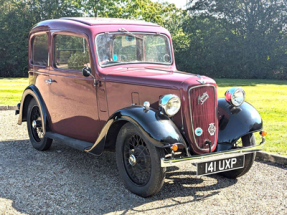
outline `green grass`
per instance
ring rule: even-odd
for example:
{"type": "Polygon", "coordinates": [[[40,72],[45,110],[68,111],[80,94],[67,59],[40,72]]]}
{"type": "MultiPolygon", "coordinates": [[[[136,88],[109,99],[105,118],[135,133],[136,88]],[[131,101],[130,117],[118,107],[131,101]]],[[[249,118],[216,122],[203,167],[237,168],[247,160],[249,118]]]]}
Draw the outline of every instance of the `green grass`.
{"type": "MultiPolygon", "coordinates": [[[[287,81],[264,80],[236,79],[216,79],[218,86],[218,97],[223,97],[226,90],[231,87],[238,86],[242,87],[245,91],[246,95],[246,101],[252,104],[259,112],[263,120],[263,129],[267,131],[266,142],[264,148],[265,151],[282,155],[287,156],[287,142],[286,144],[287,136],[287,81]]],[[[259,135],[255,135],[258,143],[260,140],[259,135]]]]}
{"type": "MultiPolygon", "coordinates": [[[[230,79],[229,79],[216,79],[218,86],[218,97],[224,97],[224,94],[227,89],[234,86],[240,86],[246,91],[246,100],[254,106],[259,112],[263,120],[264,129],[268,132],[266,139],[266,143],[264,147],[265,151],[282,155],[287,156],[287,143],[285,142],[287,139],[287,81],[261,80],[230,79]]],[[[28,78],[0,78],[0,105],[14,105],[20,102],[23,90],[28,86],[28,78]]],[[[258,141],[260,141],[259,135],[256,135],[258,141]]]]}
{"type": "Polygon", "coordinates": [[[28,85],[29,81],[28,82],[28,78],[0,78],[0,105],[15,105],[19,103],[21,99],[22,94],[24,90],[28,85]]]}

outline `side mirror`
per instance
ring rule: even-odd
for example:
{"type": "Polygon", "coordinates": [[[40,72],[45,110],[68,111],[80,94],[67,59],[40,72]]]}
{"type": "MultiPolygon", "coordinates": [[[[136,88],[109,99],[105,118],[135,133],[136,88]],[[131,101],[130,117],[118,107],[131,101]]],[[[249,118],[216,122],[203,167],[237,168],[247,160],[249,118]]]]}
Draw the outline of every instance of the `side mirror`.
{"type": "Polygon", "coordinates": [[[82,69],[82,73],[84,77],[89,77],[91,74],[91,68],[87,67],[85,67],[82,69]]]}
{"type": "Polygon", "coordinates": [[[85,67],[82,69],[82,73],[84,77],[87,77],[92,76],[94,80],[94,86],[97,86],[97,82],[98,83],[94,75],[93,75],[90,67],[85,67]]]}

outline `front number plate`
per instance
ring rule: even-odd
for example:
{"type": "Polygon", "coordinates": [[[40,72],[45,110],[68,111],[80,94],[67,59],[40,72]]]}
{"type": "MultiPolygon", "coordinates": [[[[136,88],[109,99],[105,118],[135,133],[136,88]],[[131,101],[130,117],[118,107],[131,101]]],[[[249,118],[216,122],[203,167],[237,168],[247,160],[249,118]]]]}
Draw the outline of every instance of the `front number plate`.
{"type": "Polygon", "coordinates": [[[211,161],[199,163],[197,163],[197,175],[205,175],[232,170],[242,168],[244,167],[245,157],[243,154],[242,156],[240,156],[229,158],[211,161]]]}

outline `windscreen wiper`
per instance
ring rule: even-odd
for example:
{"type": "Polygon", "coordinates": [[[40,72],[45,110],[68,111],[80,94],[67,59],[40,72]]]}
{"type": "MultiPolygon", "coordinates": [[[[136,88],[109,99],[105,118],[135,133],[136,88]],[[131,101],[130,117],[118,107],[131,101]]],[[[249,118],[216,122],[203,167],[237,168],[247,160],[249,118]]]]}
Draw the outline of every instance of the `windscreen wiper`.
{"type": "Polygon", "coordinates": [[[133,34],[133,33],[128,31],[124,28],[121,28],[117,30],[126,34],[134,37],[139,39],[143,40],[143,38],[137,36],[133,34]]]}

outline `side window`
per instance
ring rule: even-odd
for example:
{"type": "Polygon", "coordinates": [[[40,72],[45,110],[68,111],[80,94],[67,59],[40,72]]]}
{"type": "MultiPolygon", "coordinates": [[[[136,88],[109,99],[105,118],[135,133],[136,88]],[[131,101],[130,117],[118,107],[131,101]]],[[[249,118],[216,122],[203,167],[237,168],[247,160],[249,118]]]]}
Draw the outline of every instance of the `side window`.
{"type": "Polygon", "coordinates": [[[54,38],[54,67],[57,68],[64,69],[77,70],[81,71],[82,70],[84,66],[90,66],[89,53],[87,42],[84,38],[75,36],[65,35],[56,35],[54,38]]]}
{"type": "Polygon", "coordinates": [[[33,38],[32,43],[32,64],[40,66],[47,66],[48,64],[48,35],[46,34],[40,34],[42,35],[37,35],[33,38]]]}

